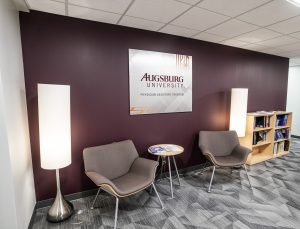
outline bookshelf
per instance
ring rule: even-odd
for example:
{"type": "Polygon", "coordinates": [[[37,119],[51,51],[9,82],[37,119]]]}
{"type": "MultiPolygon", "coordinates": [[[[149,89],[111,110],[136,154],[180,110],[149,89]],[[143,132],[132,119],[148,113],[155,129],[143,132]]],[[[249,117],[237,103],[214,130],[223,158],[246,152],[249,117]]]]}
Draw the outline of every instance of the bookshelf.
{"type": "Polygon", "coordinates": [[[290,149],[290,141],[292,121],[292,112],[275,112],[271,113],[247,113],[246,133],[245,137],[240,138],[240,144],[253,150],[249,155],[246,164],[251,165],[256,164],[270,159],[279,157],[288,154],[290,149]]]}

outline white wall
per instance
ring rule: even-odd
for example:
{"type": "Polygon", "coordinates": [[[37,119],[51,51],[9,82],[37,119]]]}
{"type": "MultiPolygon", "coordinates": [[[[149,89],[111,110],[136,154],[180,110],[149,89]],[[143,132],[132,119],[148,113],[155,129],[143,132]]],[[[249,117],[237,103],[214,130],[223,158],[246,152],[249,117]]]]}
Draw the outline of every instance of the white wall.
{"type": "Polygon", "coordinates": [[[295,66],[297,67],[290,67],[289,69],[288,88],[287,101],[287,105],[286,110],[289,111],[293,112],[292,129],[292,134],[298,136],[300,136],[300,66],[295,66]]]}
{"type": "Polygon", "coordinates": [[[0,220],[0,228],[11,229],[23,229],[27,228],[36,202],[33,179],[31,155],[29,139],[28,122],[26,102],[24,76],[20,35],[19,19],[18,12],[15,8],[11,0],[0,0],[0,138],[0,220]]]}

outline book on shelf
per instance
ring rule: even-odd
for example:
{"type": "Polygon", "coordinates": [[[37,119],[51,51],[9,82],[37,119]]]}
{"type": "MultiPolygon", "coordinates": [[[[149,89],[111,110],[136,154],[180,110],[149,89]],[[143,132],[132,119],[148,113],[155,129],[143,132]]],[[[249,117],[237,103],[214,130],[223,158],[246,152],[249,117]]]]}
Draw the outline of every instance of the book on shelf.
{"type": "Polygon", "coordinates": [[[273,150],[273,154],[276,155],[277,153],[278,147],[278,143],[275,143],[274,146],[273,150]]]}
{"type": "Polygon", "coordinates": [[[285,139],[289,139],[290,137],[290,130],[288,129],[278,129],[280,130],[275,130],[274,140],[276,141],[278,140],[285,139]]]}
{"type": "Polygon", "coordinates": [[[254,122],[254,129],[257,128],[265,128],[270,127],[270,118],[272,117],[268,116],[257,116],[259,117],[255,117],[254,122]]]}
{"type": "Polygon", "coordinates": [[[282,135],[282,131],[276,130],[275,133],[275,139],[274,140],[276,141],[284,138],[283,133],[282,135]]]}
{"type": "Polygon", "coordinates": [[[253,145],[257,145],[258,143],[263,142],[267,140],[267,132],[265,131],[261,131],[257,132],[254,132],[253,135],[253,145]]]}
{"type": "Polygon", "coordinates": [[[290,141],[285,141],[284,144],[284,151],[289,151],[290,145],[290,141]]]}
{"type": "Polygon", "coordinates": [[[263,116],[259,116],[261,117],[256,117],[255,120],[254,124],[255,124],[254,128],[264,128],[265,126],[265,120],[266,122],[265,118],[267,117],[263,116]]]}
{"type": "Polygon", "coordinates": [[[285,143],[283,142],[279,142],[278,145],[278,153],[282,153],[284,151],[284,147],[285,143]]]}
{"type": "Polygon", "coordinates": [[[281,115],[277,115],[276,119],[276,123],[274,124],[278,127],[279,126],[285,126],[287,125],[288,115],[289,114],[279,114],[281,115]]]}
{"type": "Polygon", "coordinates": [[[279,153],[282,153],[284,150],[284,144],[285,146],[284,142],[276,142],[274,145],[273,154],[275,155],[279,153]]]}
{"type": "Polygon", "coordinates": [[[269,116],[267,116],[266,119],[266,127],[270,127],[270,121],[271,117],[269,116]]]}
{"type": "Polygon", "coordinates": [[[288,151],[289,145],[286,145],[290,143],[288,141],[284,141],[282,142],[278,142],[274,144],[273,154],[275,155],[279,153],[283,153],[284,151],[288,151]]]}

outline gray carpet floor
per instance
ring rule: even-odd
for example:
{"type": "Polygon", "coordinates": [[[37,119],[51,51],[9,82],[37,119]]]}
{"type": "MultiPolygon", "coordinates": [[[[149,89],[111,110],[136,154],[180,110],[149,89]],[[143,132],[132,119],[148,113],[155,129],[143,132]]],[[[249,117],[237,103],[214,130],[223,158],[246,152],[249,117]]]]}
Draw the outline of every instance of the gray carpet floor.
{"type": "MultiPolygon", "coordinates": [[[[145,191],[128,198],[120,199],[118,227],[126,229],[169,228],[219,228],[257,228],[261,229],[276,228],[300,228],[300,139],[293,139],[291,147],[291,153],[281,158],[274,159],[248,167],[251,182],[254,188],[253,192],[250,190],[245,171],[240,169],[234,169],[231,175],[230,169],[216,169],[211,193],[206,193],[212,169],[208,169],[202,174],[195,170],[182,176],[180,187],[174,178],[174,199],[170,199],[170,188],[168,179],[162,179],[155,184],[166,208],[161,210],[158,200],[153,191],[152,195],[145,191]]],[[[71,228],[78,229],[113,228],[115,199],[102,192],[95,205],[99,207],[93,210],[89,208],[93,200],[94,196],[79,199],[72,201],[76,212],[72,217],[63,223],[55,224],[46,222],[47,207],[36,210],[32,220],[31,228],[38,229],[67,229],[71,228]]]]}

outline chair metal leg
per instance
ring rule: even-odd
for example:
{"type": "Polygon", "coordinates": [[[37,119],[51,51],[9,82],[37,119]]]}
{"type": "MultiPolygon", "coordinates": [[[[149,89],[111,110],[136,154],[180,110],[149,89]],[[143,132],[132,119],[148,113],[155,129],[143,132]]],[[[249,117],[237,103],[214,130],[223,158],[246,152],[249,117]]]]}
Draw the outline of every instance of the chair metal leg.
{"type": "Polygon", "coordinates": [[[174,198],[173,191],[172,177],[171,170],[170,157],[168,157],[168,160],[169,174],[170,181],[171,195],[172,200],[174,198]]]}
{"type": "Polygon", "coordinates": [[[243,165],[246,172],[247,177],[251,190],[253,190],[253,188],[250,181],[247,169],[245,164],[243,165]]]}
{"type": "Polygon", "coordinates": [[[158,198],[161,205],[161,208],[164,209],[164,207],[159,195],[153,182],[152,185],[152,186],[158,198]]]}
{"type": "Polygon", "coordinates": [[[215,171],[215,166],[213,166],[213,170],[210,182],[208,190],[208,193],[212,192],[211,191],[211,187],[214,175],[215,171]]]}
{"type": "Polygon", "coordinates": [[[180,179],[177,167],[174,155],[173,157],[173,161],[177,175],[178,181],[179,182],[179,186],[181,186],[180,179]]]}
{"type": "Polygon", "coordinates": [[[115,212],[114,227],[114,229],[116,229],[117,223],[118,211],[119,199],[120,198],[116,197],[116,201],[115,212]]]}
{"type": "Polygon", "coordinates": [[[94,209],[94,205],[97,199],[101,189],[101,188],[100,186],[97,192],[96,197],[95,197],[91,207],[91,209],[94,209]]]}

